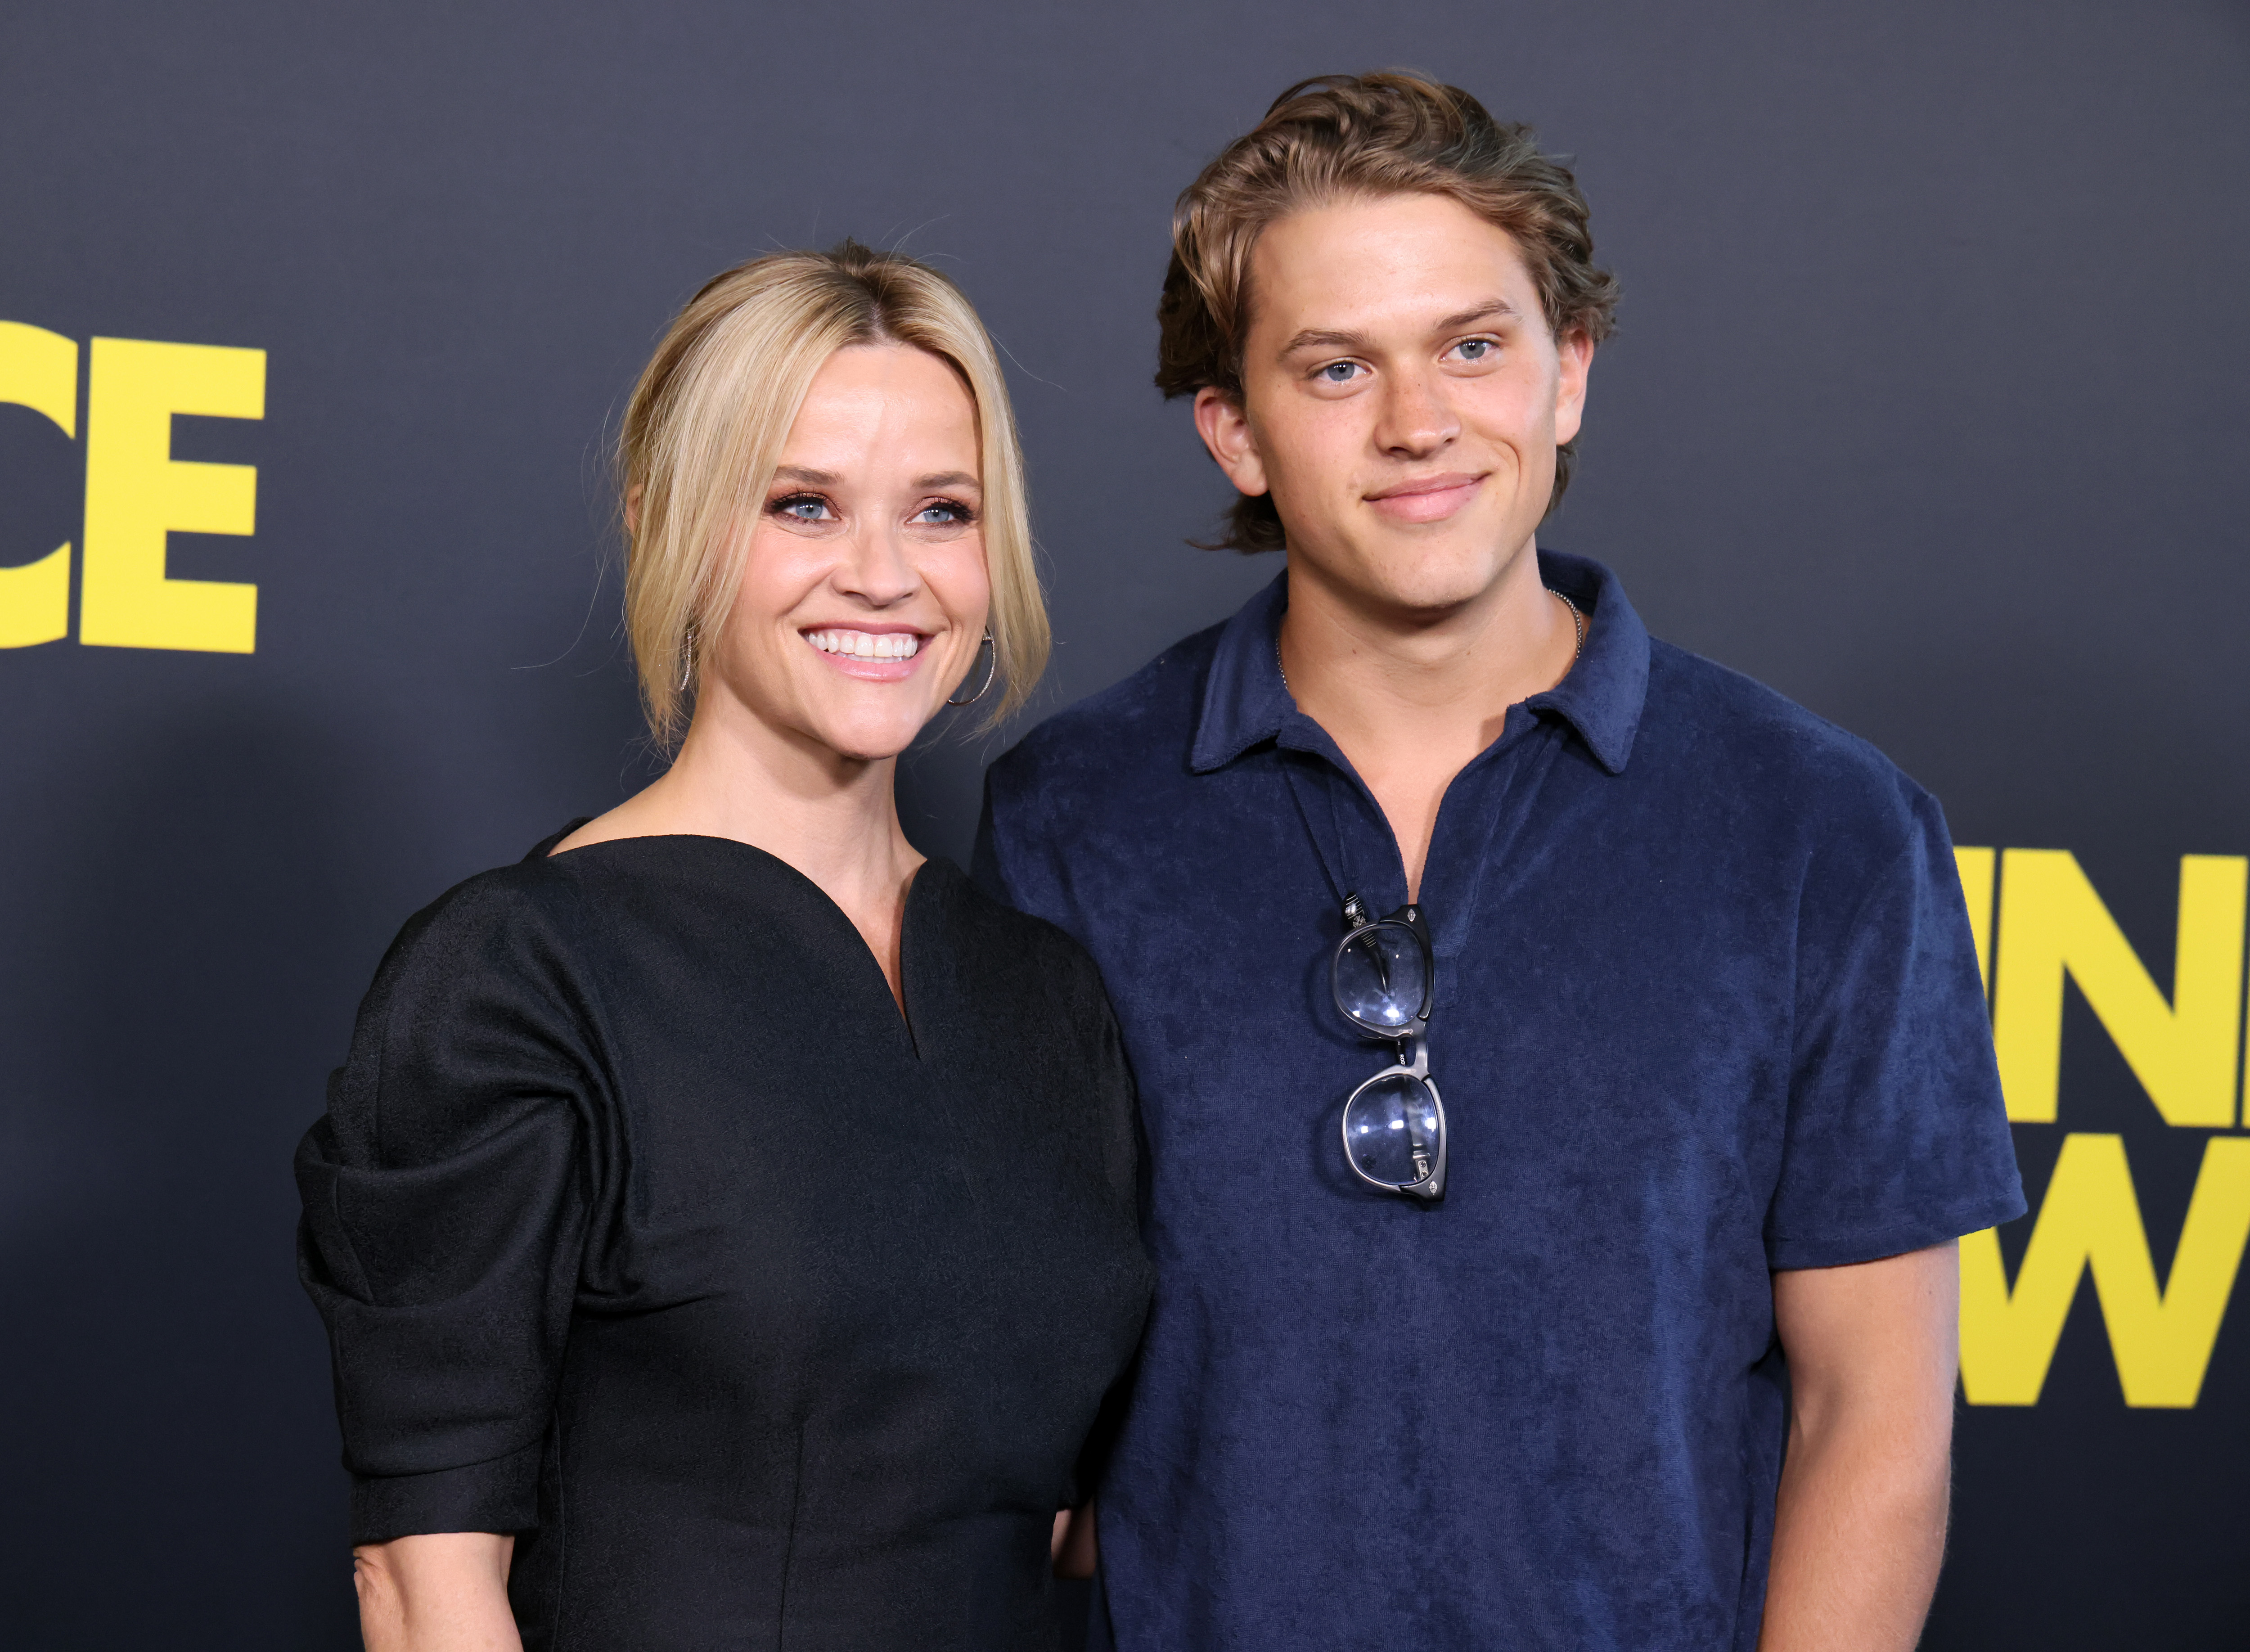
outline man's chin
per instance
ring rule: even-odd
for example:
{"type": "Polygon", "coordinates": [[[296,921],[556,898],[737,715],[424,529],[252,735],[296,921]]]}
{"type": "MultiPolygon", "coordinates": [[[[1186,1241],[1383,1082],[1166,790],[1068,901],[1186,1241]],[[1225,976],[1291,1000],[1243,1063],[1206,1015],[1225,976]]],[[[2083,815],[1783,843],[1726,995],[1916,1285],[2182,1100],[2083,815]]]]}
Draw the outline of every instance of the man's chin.
{"type": "Polygon", "coordinates": [[[1430,621],[1438,621],[1494,597],[1508,574],[1514,559],[1496,557],[1480,549],[1449,556],[1418,556],[1365,563],[1350,583],[1353,605],[1430,621]]]}

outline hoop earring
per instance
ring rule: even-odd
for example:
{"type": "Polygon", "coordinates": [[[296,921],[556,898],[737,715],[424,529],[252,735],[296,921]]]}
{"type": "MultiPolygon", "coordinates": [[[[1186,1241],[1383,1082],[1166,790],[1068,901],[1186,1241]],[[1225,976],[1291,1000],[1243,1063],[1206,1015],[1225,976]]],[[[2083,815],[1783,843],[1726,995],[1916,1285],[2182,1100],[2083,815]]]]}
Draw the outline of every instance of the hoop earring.
{"type": "Polygon", "coordinates": [[[987,666],[984,680],[976,692],[964,699],[949,695],[944,704],[958,708],[973,704],[981,700],[992,685],[997,673],[997,651],[990,630],[987,626],[979,643],[980,652],[987,651],[987,666]]]}
{"type": "Polygon", "coordinates": [[[690,689],[694,676],[697,628],[692,622],[685,630],[680,676],[678,688],[683,695],[690,689]]]}

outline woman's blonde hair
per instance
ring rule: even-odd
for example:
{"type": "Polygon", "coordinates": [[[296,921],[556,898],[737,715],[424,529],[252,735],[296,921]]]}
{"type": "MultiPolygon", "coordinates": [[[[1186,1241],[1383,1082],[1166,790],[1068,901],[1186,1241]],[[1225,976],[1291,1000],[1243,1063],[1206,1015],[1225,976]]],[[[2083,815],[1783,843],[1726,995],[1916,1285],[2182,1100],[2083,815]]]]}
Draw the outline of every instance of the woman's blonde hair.
{"type": "Polygon", "coordinates": [[[887,342],[924,349],[949,363],[965,382],[977,412],[984,496],[982,523],[991,594],[989,621],[1001,691],[987,721],[994,724],[1023,704],[1046,664],[1051,635],[1033,560],[1022,456],[1007,391],[991,341],[967,299],[946,276],[901,253],[878,253],[848,239],[828,252],[790,252],[757,258],[714,277],[675,317],[635,389],[625,417],[616,455],[620,500],[627,501],[625,621],[650,730],[662,748],[675,748],[689,715],[687,682],[701,667],[694,639],[721,633],[739,585],[738,528],[762,502],[810,384],[836,349],[887,342]]]}

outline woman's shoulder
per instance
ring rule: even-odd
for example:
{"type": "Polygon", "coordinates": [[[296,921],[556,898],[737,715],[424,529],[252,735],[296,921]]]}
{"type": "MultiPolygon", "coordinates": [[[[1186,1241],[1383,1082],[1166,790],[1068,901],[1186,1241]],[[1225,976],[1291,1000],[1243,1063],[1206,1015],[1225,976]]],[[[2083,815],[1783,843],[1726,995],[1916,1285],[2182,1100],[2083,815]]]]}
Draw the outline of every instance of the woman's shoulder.
{"type": "Polygon", "coordinates": [[[558,865],[542,855],[473,874],[454,885],[408,919],[386,951],[358,1011],[348,1059],[329,1081],[328,1113],[338,1151],[413,1163],[430,1162],[515,1118],[527,1098],[565,1096],[584,1091],[602,1066],[602,1039],[588,1012],[598,996],[590,987],[569,881],[558,865]]]}
{"type": "Polygon", "coordinates": [[[577,894],[566,867],[549,852],[572,827],[566,827],[544,840],[522,859],[473,874],[453,885],[407,919],[390,945],[377,974],[378,986],[405,976],[443,979],[495,968],[538,971],[566,964],[576,947],[577,894]]]}

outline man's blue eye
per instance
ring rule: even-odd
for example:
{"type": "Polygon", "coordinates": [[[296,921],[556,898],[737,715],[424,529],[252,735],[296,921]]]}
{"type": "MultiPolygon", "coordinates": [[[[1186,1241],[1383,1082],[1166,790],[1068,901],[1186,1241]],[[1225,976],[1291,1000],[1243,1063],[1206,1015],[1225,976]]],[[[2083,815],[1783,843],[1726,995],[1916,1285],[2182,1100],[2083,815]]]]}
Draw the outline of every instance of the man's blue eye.
{"type": "Polygon", "coordinates": [[[1493,342],[1489,340],[1477,339],[1464,342],[1460,347],[1466,359],[1473,361],[1482,360],[1493,347],[1493,342]]]}
{"type": "Polygon", "coordinates": [[[1320,370],[1329,382],[1340,384],[1349,382],[1357,370],[1355,363],[1344,362],[1329,363],[1320,370]]]}

